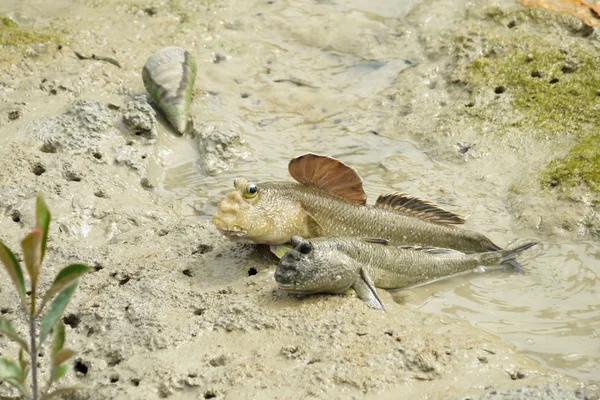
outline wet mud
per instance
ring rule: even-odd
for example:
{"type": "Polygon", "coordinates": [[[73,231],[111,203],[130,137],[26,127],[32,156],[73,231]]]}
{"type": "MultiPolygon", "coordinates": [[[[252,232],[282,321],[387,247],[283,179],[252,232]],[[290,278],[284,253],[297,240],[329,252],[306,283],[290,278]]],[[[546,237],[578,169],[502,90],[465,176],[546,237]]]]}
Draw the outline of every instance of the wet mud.
{"type": "MultiPolygon", "coordinates": [[[[520,95],[517,78],[507,76],[506,62],[526,62],[536,34],[558,49],[579,45],[571,60],[578,66],[598,44],[597,34],[572,18],[489,1],[335,2],[142,1],[54,2],[9,0],[1,4],[0,119],[0,239],[14,250],[33,225],[35,194],[43,192],[53,216],[41,287],[49,287],[51,276],[68,263],[83,262],[95,268],[81,283],[65,315],[67,341],[77,354],[64,383],[83,383],[92,388],[72,394],[72,399],[227,398],[574,398],[598,398],[600,329],[598,219],[597,193],[588,175],[550,185],[547,177],[563,160],[570,166],[577,144],[595,140],[577,120],[546,129],[515,104],[520,95]],[[208,221],[220,198],[231,189],[233,179],[286,180],[288,159],[308,150],[341,158],[362,174],[370,204],[380,193],[403,191],[436,201],[449,209],[469,216],[466,227],[480,231],[502,246],[538,240],[537,251],[525,262],[526,276],[502,270],[464,276],[407,291],[382,294],[388,313],[373,311],[353,295],[296,297],[278,292],[273,275],[276,261],[266,248],[230,243],[208,221]],[[193,132],[182,136],[174,132],[147,100],[140,72],[147,58],[159,48],[178,45],[194,54],[199,65],[192,106],[193,132]],[[519,37],[530,37],[525,45],[515,45],[519,37]],[[74,52],[98,56],[81,60],[74,52]]],[[[0,312],[25,332],[11,285],[0,282],[0,312]]],[[[0,354],[15,356],[17,347],[2,338],[0,354]]],[[[0,395],[15,395],[3,383],[0,395]]]]}

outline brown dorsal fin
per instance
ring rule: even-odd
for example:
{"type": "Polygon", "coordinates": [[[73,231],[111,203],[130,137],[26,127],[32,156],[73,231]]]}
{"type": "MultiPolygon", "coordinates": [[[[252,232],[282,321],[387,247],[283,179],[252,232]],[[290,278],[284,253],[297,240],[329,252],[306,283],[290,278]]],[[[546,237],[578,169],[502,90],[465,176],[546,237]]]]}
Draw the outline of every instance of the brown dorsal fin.
{"type": "Polygon", "coordinates": [[[364,205],[367,197],[362,185],[362,179],[355,170],[337,159],[327,156],[309,153],[291,159],[288,169],[291,176],[300,183],[313,186],[329,193],[343,198],[352,203],[364,205]]]}
{"type": "Polygon", "coordinates": [[[408,194],[395,192],[379,196],[374,207],[398,211],[428,221],[441,224],[464,224],[465,220],[461,215],[442,209],[440,206],[430,201],[421,199],[408,194]]]}

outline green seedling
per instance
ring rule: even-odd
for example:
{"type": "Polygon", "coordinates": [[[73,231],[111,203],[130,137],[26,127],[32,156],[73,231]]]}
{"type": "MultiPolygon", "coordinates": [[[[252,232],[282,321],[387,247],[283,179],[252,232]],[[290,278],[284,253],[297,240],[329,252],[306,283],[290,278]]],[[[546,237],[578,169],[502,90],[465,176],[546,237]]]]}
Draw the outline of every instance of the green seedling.
{"type": "Polygon", "coordinates": [[[67,361],[74,355],[73,350],[64,347],[65,337],[65,328],[60,318],[78,285],[80,276],[91,271],[90,267],[80,264],[69,265],[60,271],[49,288],[38,303],[37,285],[43,259],[45,254],[48,232],[51,216],[41,194],[37,196],[36,209],[36,226],[21,242],[26,271],[29,276],[30,292],[26,292],[23,271],[18,260],[9,248],[0,241],[0,258],[17,290],[22,308],[29,322],[29,342],[21,337],[8,319],[0,316],[0,333],[19,344],[20,349],[17,361],[7,357],[0,357],[0,382],[5,382],[15,388],[27,399],[44,400],[58,398],[67,393],[84,387],[78,385],[51,390],[53,385],[67,373],[70,365],[67,361]],[[52,330],[52,340],[49,351],[50,357],[50,366],[47,381],[43,388],[39,384],[37,353],[52,330]],[[27,385],[26,380],[31,370],[31,386],[27,385]],[[40,320],[40,330],[38,338],[36,329],[40,320]]]}

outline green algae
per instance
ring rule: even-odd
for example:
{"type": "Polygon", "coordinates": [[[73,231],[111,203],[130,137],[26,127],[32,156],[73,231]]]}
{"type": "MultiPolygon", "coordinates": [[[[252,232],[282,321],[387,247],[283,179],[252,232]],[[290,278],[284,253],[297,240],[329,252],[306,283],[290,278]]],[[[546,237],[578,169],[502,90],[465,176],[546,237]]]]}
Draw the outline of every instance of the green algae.
{"type": "Polygon", "coordinates": [[[593,195],[591,202],[595,204],[600,204],[600,134],[596,134],[583,140],[572,148],[565,158],[551,161],[542,173],[541,183],[545,186],[553,187],[559,185],[567,188],[572,187],[583,186],[589,188],[593,195]]]}
{"type": "Polygon", "coordinates": [[[29,46],[36,45],[46,46],[53,43],[58,43],[62,41],[62,36],[55,29],[49,28],[38,29],[34,28],[21,26],[9,18],[0,16],[0,64],[11,64],[16,62],[23,58],[29,46]]]}
{"type": "MultiPolygon", "coordinates": [[[[542,169],[539,175],[539,182],[546,188],[560,187],[564,188],[583,187],[591,190],[595,204],[600,203],[600,137],[598,133],[600,129],[600,54],[579,44],[561,47],[546,40],[540,35],[519,35],[510,33],[506,36],[488,37],[482,55],[478,57],[466,68],[465,82],[475,88],[474,99],[485,91],[494,92],[497,100],[501,96],[509,96],[510,102],[515,111],[515,116],[508,123],[524,132],[532,132],[542,140],[554,140],[558,147],[564,145],[566,138],[575,139],[575,144],[564,158],[553,160],[542,169]]],[[[484,119],[494,118],[499,110],[494,100],[480,105],[473,101],[473,107],[464,109],[466,114],[484,119]]]]}
{"type": "Polygon", "coordinates": [[[19,47],[34,44],[41,43],[58,42],[60,37],[57,33],[50,30],[39,30],[20,26],[9,18],[1,17],[0,20],[0,45],[19,47]]]}
{"type": "MultiPolygon", "coordinates": [[[[588,53],[580,47],[571,47],[567,49],[560,49],[542,40],[529,39],[499,56],[478,58],[468,68],[466,76],[468,82],[494,90],[498,94],[506,93],[511,96],[514,108],[523,116],[516,125],[523,125],[534,129],[544,136],[565,133],[579,137],[584,136],[587,130],[600,128],[600,96],[596,93],[600,88],[600,56],[588,53]]],[[[483,111],[474,108],[471,114],[476,114],[483,111]]]]}

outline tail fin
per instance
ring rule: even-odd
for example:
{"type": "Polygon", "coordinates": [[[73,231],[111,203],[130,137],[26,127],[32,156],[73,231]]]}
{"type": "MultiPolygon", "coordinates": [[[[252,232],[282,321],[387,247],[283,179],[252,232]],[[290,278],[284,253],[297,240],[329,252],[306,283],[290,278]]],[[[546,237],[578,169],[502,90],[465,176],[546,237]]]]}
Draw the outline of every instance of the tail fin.
{"type": "Polygon", "coordinates": [[[530,242],[513,249],[500,250],[502,258],[501,264],[507,264],[514,268],[516,272],[520,274],[524,274],[524,270],[521,264],[514,259],[522,252],[532,247],[538,243],[536,242],[530,242]]]}

